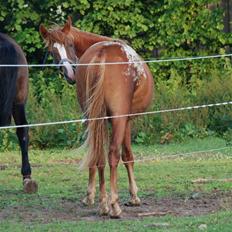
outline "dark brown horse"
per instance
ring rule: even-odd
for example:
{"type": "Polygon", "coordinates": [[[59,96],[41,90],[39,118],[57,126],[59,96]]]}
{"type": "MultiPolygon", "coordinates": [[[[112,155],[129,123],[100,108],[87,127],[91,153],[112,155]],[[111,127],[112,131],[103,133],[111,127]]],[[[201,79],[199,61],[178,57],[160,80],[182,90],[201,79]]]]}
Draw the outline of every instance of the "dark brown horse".
{"type": "MultiPolygon", "coordinates": [[[[27,98],[28,90],[28,67],[11,67],[1,66],[0,69],[0,127],[5,126],[10,124],[12,114],[16,125],[26,125],[27,123],[25,112],[25,106],[27,98]]],[[[19,64],[26,65],[27,63],[25,56],[22,50],[18,44],[12,39],[8,36],[4,34],[0,33],[0,65],[15,65],[19,64]]],[[[24,191],[30,193],[37,191],[37,185],[35,181],[31,180],[31,169],[28,156],[28,144],[29,140],[28,135],[28,128],[25,127],[21,128],[17,128],[17,134],[21,150],[22,156],[22,164],[21,173],[23,177],[24,191]]]]}
{"type": "MultiPolygon", "coordinates": [[[[47,30],[42,24],[40,27],[40,32],[46,43],[49,50],[57,61],[63,64],[64,75],[69,83],[76,83],[78,100],[82,110],[87,118],[96,118],[108,116],[113,116],[124,115],[132,113],[143,112],[148,106],[152,100],[153,84],[153,79],[148,67],[146,64],[139,63],[131,64],[104,64],[111,62],[123,62],[142,61],[133,49],[123,42],[118,40],[116,41],[110,38],[90,33],[84,32],[72,27],[71,17],[63,27],[58,27],[47,30]],[[72,64],[78,62],[80,66],[73,70],[72,64]],[[94,65],[94,63],[100,64],[102,65],[94,65]]],[[[107,120],[94,120],[88,121],[87,130],[88,132],[87,143],[89,150],[85,159],[83,165],[89,167],[89,181],[87,195],[83,202],[87,204],[93,204],[95,196],[95,179],[98,168],[100,191],[100,214],[106,214],[110,213],[111,217],[119,217],[121,213],[118,196],[117,183],[117,167],[121,156],[127,169],[129,180],[129,191],[131,196],[130,205],[140,205],[140,200],[137,195],[137,188],[133,171],[133,156],[131,148],[131,134],[130,117],[119,117],[108,120],[112,127],[109,143],[108,159],[110,168],[110,182],[111,192],[109,209],[107,195],[105,188],[104,170],[105,164],[105,148],[108,141],[107,124],[107,120]]]]}

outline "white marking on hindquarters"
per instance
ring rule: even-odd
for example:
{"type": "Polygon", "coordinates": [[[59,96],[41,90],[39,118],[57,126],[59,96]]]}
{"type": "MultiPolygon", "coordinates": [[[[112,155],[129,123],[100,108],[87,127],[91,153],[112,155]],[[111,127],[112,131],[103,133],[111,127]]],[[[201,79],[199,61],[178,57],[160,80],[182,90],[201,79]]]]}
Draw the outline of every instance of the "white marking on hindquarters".
{"type": "Polygon", "coordinates": [[[132,67],[135,68],[136,72],[134,79],[134,81],[135,81],[139,80],[142,76],[146,78],[146,75],[143,63],[137,62],[142,60],[139,55],[135,52],[135,50],[131,48],[131,47],[126,44],[121,44],[123,45],[122,48],[123,50],[126,54],[127,58],[130,63],[128,66],[128,68],[126,74],[129,75],[131,74],[131,69],[132,67]],[[135,62],[137,63],[132,63],[135,62]]]}
{"type": "MultiPolygon", "coordinates": [[[[63,44],[58,43],[54,43],[53,47],[54,45],[54,49],[55,48],[58,50],[60,57],[61,60],[67,59],[68,60],[68,59],[65,47],[63,44]]],[[[66,74],[70,77],[72,77],[74,75],[72,67],[72,65],[67,61],[64,61],[63,64],[65,67],[68,73],[66,74]]]]}
{"type": "Polygon", "coordinates": [[[120,41],[115,40],[117,41],[112,40],[112,41],[102,41],[97,43],[91,46],[93,47],[99,44],[104,43],[104,46],[109,46],[118,45],[120,46],[123,53],[125,53],[129,63],[128,66],[127,71],[126,69],[125,74],[127,77],[132,76],[134,77],[133,81],[137,81],[137,85],[139,85],[139,81],[142,77],[146,78],[147,77],[146,74],[144,67],[144,65],[141,58],[136,52],[136,51],[129,46],[124,42],[119,40],[120,41]]]}

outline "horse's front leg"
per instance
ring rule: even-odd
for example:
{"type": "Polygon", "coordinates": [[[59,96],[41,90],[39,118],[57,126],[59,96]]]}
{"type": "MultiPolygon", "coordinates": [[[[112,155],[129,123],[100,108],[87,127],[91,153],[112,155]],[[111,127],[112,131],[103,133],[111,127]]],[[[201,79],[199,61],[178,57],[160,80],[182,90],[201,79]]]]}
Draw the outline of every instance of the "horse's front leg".
{"type": "MultiPolygon", "coordinates": [[[[37,192],[38,188],[38,186],[36,182],[32,180],[31,179],[31,167],[29,161],[28,150],[29,138],[28,131],[28,127],[23,127],[21,128],[17,128],[16,132],[21,150],[22,160],[22,164],[21,173],[23,177],[24,191],[27,193],[32,193],[37,192]]],[[[16,125],[26,125],[28,124],[26,118],[25,112],[25,108],[24,104],[15,104],[13,107],[13,115],[15,122],[16,125]]]]}
{"type": "Polygon", "coordinates": [[[90,167],[89,170],[89,180],[88,185],[87,192],[86,196],[82,201],[84,205],[90,206],[94,204],[96,189],[96,175],[97,167],[90,167]]]}

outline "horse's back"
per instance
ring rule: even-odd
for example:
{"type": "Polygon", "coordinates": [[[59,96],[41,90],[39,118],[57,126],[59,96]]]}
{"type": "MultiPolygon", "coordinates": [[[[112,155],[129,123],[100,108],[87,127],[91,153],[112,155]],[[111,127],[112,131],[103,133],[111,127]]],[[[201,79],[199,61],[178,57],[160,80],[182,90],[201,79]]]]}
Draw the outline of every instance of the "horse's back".
{"type": "Polygon", "coordinates": [[[109,108],[110,114],[122,114],[140,112],[145,110],[151,102],[153,90],[153,78],[147,65],[141,62],[142,60],[133,49],[123,42],[117,41],[103,41],[105,42],[100,42],[90,47],[80,59],[80,64],[97,63],[107,63],[100,65],[93,66],[91,65],[78,67],[77,76],[77,88],[81,99],[82,92],[85,92],[85,81],[86,73],[90,70],[96,74],[91,78],[98,78],[100,70],[104,69],[104,88],[105,102],[109,108]],[[80,84],[82,85],[81,90],[80,89],[80,84]]]}

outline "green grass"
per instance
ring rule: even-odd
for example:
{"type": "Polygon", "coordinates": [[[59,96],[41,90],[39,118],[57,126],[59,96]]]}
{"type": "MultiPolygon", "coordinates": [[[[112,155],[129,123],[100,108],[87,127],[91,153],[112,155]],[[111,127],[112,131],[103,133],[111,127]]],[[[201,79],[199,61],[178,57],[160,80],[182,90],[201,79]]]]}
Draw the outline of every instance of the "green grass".
{"type": "MultiPolygon", "coordinates": [[[[88,175],[87,171],[79,171],[77,163],[83,154],[83,150],[74,150],[52,150],[30,151],[30,158],[33,165],[33,177],[39,184],[39,192],[36,194],[28,195],[23,193],[19,166],[21,158],[19,152],[8,152],[0,153],[0,165],[8,164],[4,170],[0,170],[0,220],[0,231],[174,231],[199,231],[199,225],[203,224],[207,225],[207,231],[231,231],[232,225],[232,212],[227,207],[225,210],[202,216],[193,216],[189,217],[179,216],[152,217],[146,218],[112,220],[99,218],[99,220],[85,220],[80,216],[85,216],[86,212],[76,212],[76,208],[80,209],[80,201],[85,194],[86,190],[88,175]],[[151,226],[155,223],[165,223],[169,223],[168,227],[155,228],[151,226]]],[[[200,191],[204,193],[209,193],[215,190],[227,191],[232,188],[231,182],[213,182],[198,186],[191,181],[198,178],[213,178],[217,179],[232,178],[232,157],[231,148],[219,150],[214,152],[209,150],[225,147],[225,141],[219,138],[209,138],[202,140],[194,140],[181,144],[177,144],[146,146],[134,146],[134,151],[137,159],[146,158],[157,158],[151,162],[138,162],[135,166],[135,174],[139,190],[139,196],[143,199],[149,198],[158,199],[165,197],[179,197],[186,198],[196,191],[200,191]]],[[[119,167],[119,191],[121,203],[125,203],[128,199],[128,184],[126,171],[122,164],[119,167]]],[[[97,204],[93,208],[89,210],[87,214],[95,216],[97,213],[97,204]]],[[[109,192],[109,168],[106,168],[107,186],[109,192]]]]}
{"type": "Polygon", "coordinates": [[[154,218],[148,218],[141,220],[126,221],[122,220],[118,221],[108,220],[104,221],[90,222],[82,221],[76,222],[74,221],[70,222],[56,221],[52,223],[46,224],[39,224],[31,223],[25,224],[8,221],[1,223],[1,231],[12,231],[16,232],[29,231],[55,231],[53,232],[62,231],[104,231],[102,232],[115,231],[125,232],[132,231],[155,231],[159,232],[162,231],[183,232],[200,231],[199,226],[203,224],[207,224],[207,230],[203,231],[227,232],[231,232],[232,220],[232,212],[221,212],[209,216],[193,217],[188,217],[176,218],[172,217],[154,218]],[[151,226],[155,223],[168,223],[169,226],[161,228],[155,228],[151,226]]]}

